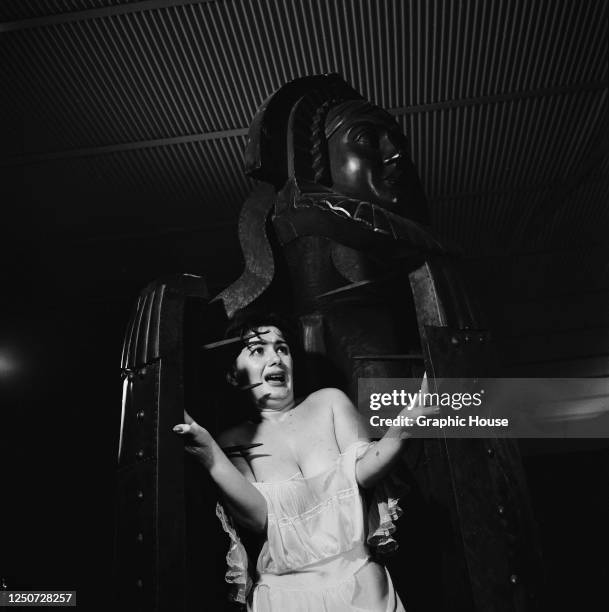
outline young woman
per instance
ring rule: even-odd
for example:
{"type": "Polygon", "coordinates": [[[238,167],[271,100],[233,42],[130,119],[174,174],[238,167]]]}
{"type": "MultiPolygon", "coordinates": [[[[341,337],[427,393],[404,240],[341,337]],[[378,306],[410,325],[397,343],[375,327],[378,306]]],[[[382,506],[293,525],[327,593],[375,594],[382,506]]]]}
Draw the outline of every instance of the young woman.
{"type": "MultiPolygon", "coordinates": [[[[227,579],[235,588],[234,600],[247,603],[251,612],[348,612],[362,610],[379,612],[404,610],[386,569],[371,558],[369,546],[386,544],[390,539],[399,510],[396,499],[390,494],[383,499],[379,495],[367,519],[360,490],[375,487],[387,474],[406,444],[406,433],[396,428],[391,428],[380,441],[373,443],[362,437],[363,432],[357,411],[346,395],[337,389],[327,388],[314,392],[301,401],[295,400],[293,360],[286,328],[272,317],[242,322],[239,331],[243,342],[228,378],[232,384],[248,389],[256,415],[221,434],[216,442],[207,431],[185,414],[185,422],[173,428],[185,441],[187,451],[195,455],[219,487],[223,500],[217,512],[231,538],[227,579]],[[262,534],[265,539],[256,567],[257,581],[251,590],[247,574],[247,555],[232,524],[233,519],[241,528],[262,534]]],[[[408,411],[410,416],[436,410],[417,406],[408,411]]]]}

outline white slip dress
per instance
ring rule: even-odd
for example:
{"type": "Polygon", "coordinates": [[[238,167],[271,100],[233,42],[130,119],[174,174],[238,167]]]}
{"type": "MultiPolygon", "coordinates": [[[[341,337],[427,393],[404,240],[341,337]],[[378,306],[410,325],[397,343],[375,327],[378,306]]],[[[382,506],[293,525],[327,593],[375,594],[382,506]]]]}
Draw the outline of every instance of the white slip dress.
{"type": "Polygon", "coordinates": [[[375,490],[375,499],[366,513],[355,473],[355,463],[369,446],[369,442],[355,442],[339,455],[331,468],[312,477],[305,478],[299,473],[284,481],[264,483],[253,483],[266,499],[268,510],[267,538],[259,554],[256,569],[257,579],[253,586],[247,571],[247,554],[231,521],[221,505],[217,505],[217,513],[232,542],[227,557],[228,568],[226,579],[232,586],[232,600],[247,604],[249,612],[405,612],[386,568],[371,559],[369,546],[385,550],[395,548],[394,522],[401,513],[397,498],[388,490],[394,488],[388,479],[375,490]]]}

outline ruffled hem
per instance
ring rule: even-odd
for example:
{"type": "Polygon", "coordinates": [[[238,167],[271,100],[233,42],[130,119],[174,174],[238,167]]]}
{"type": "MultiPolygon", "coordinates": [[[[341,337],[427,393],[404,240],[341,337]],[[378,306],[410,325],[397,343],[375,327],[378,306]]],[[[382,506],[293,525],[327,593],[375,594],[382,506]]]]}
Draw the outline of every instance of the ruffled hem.
{"type": "Polygon", "coordinates": [[[368,511],[368,529],[367,544],[379,554],[384,555],[394,552],[399,546],[393,535],[397,529],[395,522],[404,513],[399,504],[399,494],[405,491],[405,484],[397,476],[392,474],[384,479],[374,490],[374,495],[368,511]]]}
{"type": "MultiPolygon", "coordinates": [[[[404,512],[399,503],[400,498],[407,493],[409,486],[394,470],[375,486],[372,493],[372,498],[368,507],[367,534],[367,543],[374,553],[381,556],[391,554],[400,546],[393,536],[397,529],[395,523],[404,512]]],[[[357,451],[357,460],[363,454],[372,443],[362,445],[357,451]]]]}
{"type": "Polygon", "coordinates": [[[248,572],[248,559],[246,551],[239,537],[230,517],[226,512],[223,506],[218,502],[216,505],[216,515],[219,519],[222,525],[223,530],[229,535],[230,541],[230,545],[226,557],[227,567],[227,571],[225,575],[225,581],[230,585],[229,596],[230,600],[241,604],[245,604],[248,595],[252,587],[252,581],[248,572]]]}

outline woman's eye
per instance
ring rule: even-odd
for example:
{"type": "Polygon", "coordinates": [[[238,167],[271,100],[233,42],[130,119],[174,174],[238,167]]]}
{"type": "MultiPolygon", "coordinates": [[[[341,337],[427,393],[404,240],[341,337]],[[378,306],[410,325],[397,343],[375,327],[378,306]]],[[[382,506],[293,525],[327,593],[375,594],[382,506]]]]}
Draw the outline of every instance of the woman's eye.
{"type": "Polygon", "coordinates": [[[257,347],[250,349],[250,354],[253,355],[262,355],[263,353],[263,348],[261,347],[257,347]]]}
{"type": "Polygon", "coordinates": [[[277,352],[280,352],[287,355],[288,353],[289,355],[289,350],[287,346],[280,346],[278,347],[277,348],[277,352]]]}

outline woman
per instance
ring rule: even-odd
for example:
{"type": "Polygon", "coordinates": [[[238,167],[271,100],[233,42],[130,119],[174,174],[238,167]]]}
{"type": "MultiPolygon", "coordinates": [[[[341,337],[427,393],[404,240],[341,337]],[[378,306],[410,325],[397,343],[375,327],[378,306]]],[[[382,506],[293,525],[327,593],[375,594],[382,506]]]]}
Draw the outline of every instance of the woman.
{"type": "MultiPolygon", "coordinates": [[[[248,610],[255,612],[295,612],[404,611],[386,569],[371,558],[368,545],[386,544],[394,530],[393,521],[398,515],[397,500],[390,496],[378,502],[366,521],[360,490],[375,487],[388,472],[404,448],[406,433],[394,427],[376,444],[364,439],[358,413],[346,395],[337,389],[320,389],[299,402],[294,397],[293,362],[287,328],[273,317],[243,320],[238,331],[243,342],[228,378],[231,384],[248,390],[255,408],[255,416],[221,434],[216,442],[207,431],[185,414],[186,423],[178,425],[173,429],[185,439],[186,449],[197,457],[219,487],[228,516],[220,505],[218,514],[232,539],[227,580],[236,586],[235,600],[248,603],[248,610]],[[257,564],[257,582],[248,597],[247,555],[232,525],[231,517],[240,527],[266,536],[257,564]]],[[[433,412],[433,408],[414,407],[408,415],[433,412]]]]}

